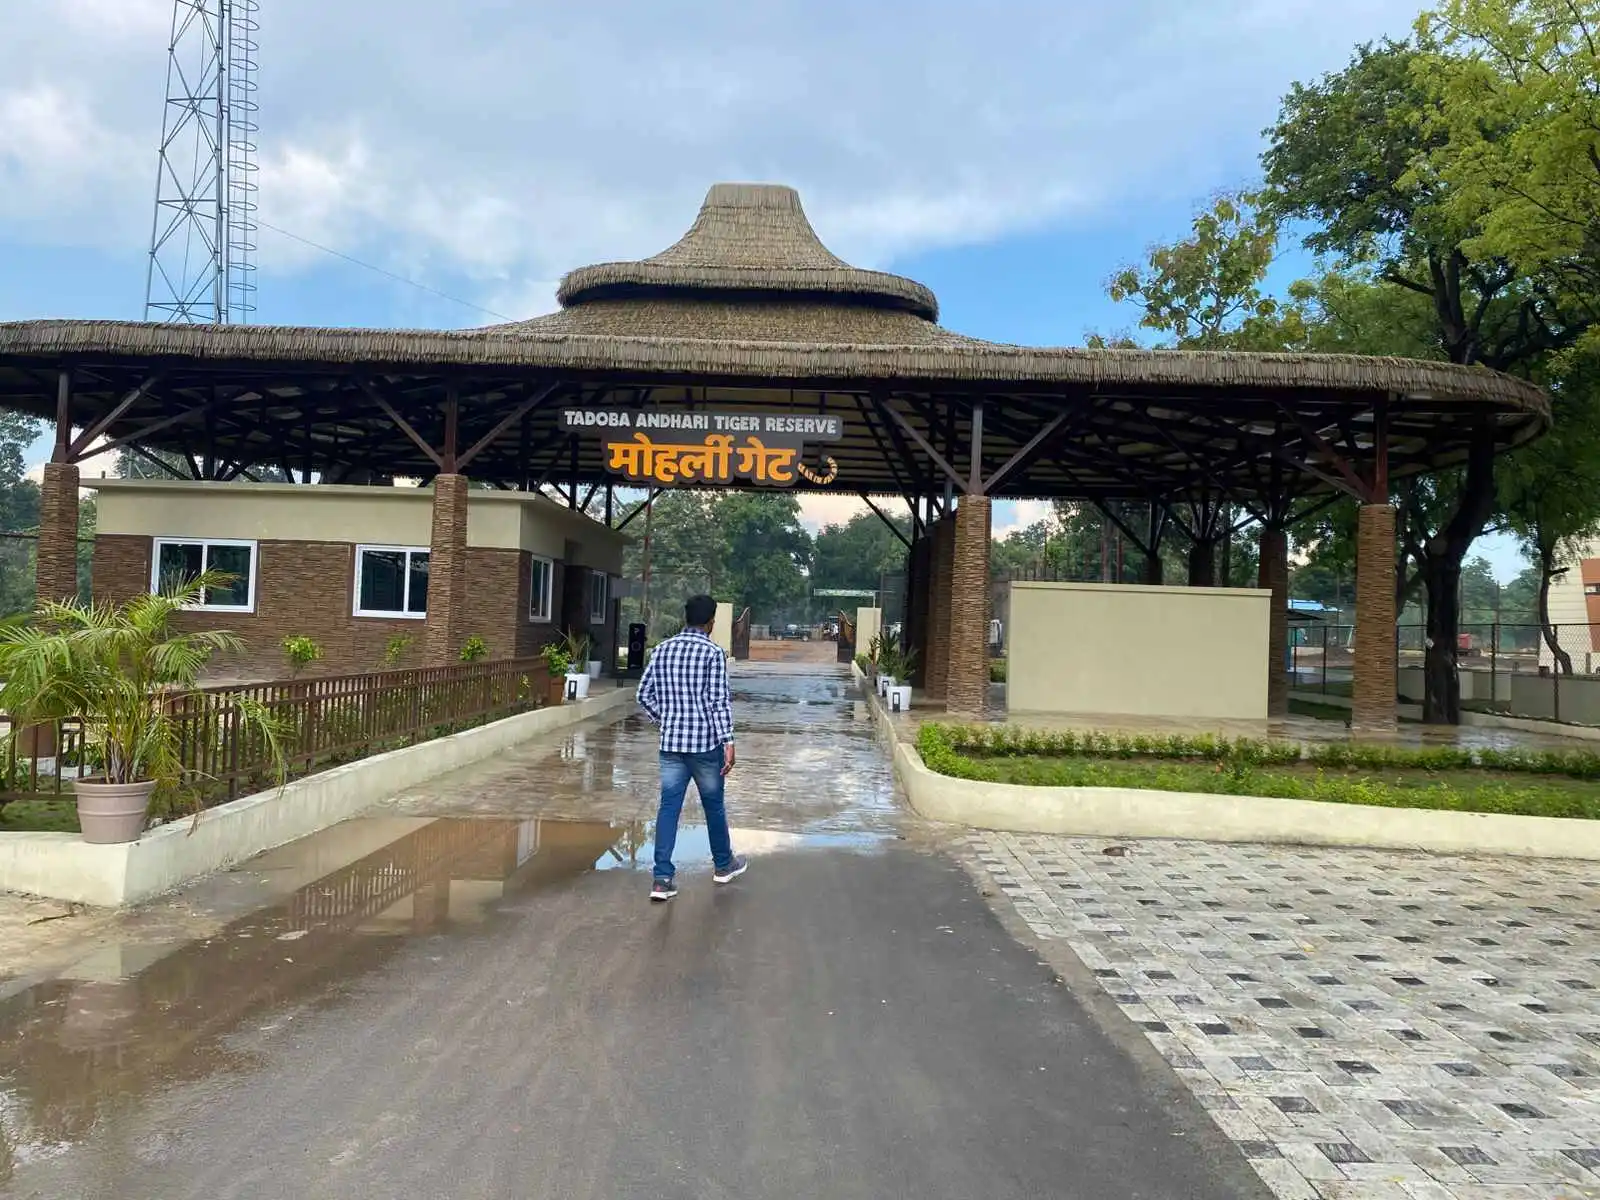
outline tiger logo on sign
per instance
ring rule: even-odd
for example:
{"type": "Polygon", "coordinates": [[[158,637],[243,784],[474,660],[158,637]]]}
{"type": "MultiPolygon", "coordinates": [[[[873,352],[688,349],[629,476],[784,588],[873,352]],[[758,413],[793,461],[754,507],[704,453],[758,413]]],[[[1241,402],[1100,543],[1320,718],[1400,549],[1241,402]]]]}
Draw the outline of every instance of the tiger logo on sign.
{"type": "Polygon", "coordinates": [[[802,462],[796,464],[796,469],[802,478],[814,485],[821,486],[826,486],[834,482],[838,474],[838,466],[836,460],[830,456],[823,456],[822,462],[824,467],[824,473],[819,473],[806,464],[802,462]]]}

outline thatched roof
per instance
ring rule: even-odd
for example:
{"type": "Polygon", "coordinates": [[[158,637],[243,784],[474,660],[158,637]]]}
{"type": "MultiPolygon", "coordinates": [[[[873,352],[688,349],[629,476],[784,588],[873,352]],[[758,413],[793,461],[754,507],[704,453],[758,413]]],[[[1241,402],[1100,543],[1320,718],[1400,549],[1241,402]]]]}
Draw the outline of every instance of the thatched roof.
{"type": "Polygon", "coordinates": [[[964,337],[936,325],[937,301],[929,289],[907,278],[854,268],[828,251],[814,233],[792,188],[720,183],[712,187],[692,227],[677,244],[650,259],[583,267],[565,276],[558,293],[563,311],[531,320],[462,331],[424,331],[63,321],[0,322],[0,364],[22,357],[117,355],[209,361],[307,363],[405,369],[423,366],[687,375],[795,382],[877,380],[1154,388],[1251,389],[1278,391],[1359,390],[1472,402],[1512,411],[1547,412],[1545,397],[1533,385],[1481,369],[1402,359],[1347,356],[1020,347],[964,337]]]}
{"type": "Polygon", "coordinates": [[[643,261],[596,264],[573,271],[562,280],[556,298],[566,308],[594,300],[645,297],[666,294],[689,299],[696,295],[781,293],[825,297],[860,307],[883,307],[910,312],[930,322],[937,320],[939,306],[927,287],[899,276],[855,268],[827,250],[812,229],[794,189],[771,185],[725,183],[712,186],[690,230],[671,248],[643,261]]]}
{"type": "MultiPolygon", "coordinates": [[[[1020,495],[1127,494],[1136,475],[1167,494],[1222,472],[1242,488],[1260,487],[1265,468],[1245,450],[1252,439],[1294,432],[1297,413],[1345,440],[1380,399],[1391,412],[1391,473],[1398,475],[1460,462],[1470,441],[1486,428],[1502,449],[1539,435],[1550,423],[1546,397],[1533,385],[1484,369],[1402,359],[1323,355],[1021,347],[969,338],[939,327],[934,294],[913,280],[852,267],[822,246],[791,188],[719,183],[682,240],[653,258],[580,268],[562,280],[559,313],[480,329],[416,331],[44,320],[0,324],[0,403],[48,418],[55,413],[54,369],[74,366],[74,420],[112,419],[105,433],[200,453],[202,414],[213,424],[203,443],[233,463],[325,460],[413,475],[429,466],[370,399],[374,380],[419,424],[435,423],[446,392],[460,396],[462,435],[468,442],[489,430],[530,391],[556,383],[563,403],[693,403],[718,406],[773,406],[839,413],[851,426],[839,453],[841,487],[901,491],[910,485],[885,404],[932,438],[936,417],[966,420],[975,396],[993,397],[985,446],[1002,460],[1062,409],[1081,417],[1082,431],[1011,482],[1020,495]],[[160,381],[131,408],[119,403],[152,376],[160,381]],[[884,424],[867,420],[860,406],[870,398],[884,424]]],[[[564,442],[547,407],[501,435],[475,465],[486,477],[520,481],[529,471],[520,436],[535,448],[564,442]]],[[[583,447],[577,473],[588,481],[606,477],[596,447],[583,447]]],[[[1307,463],[1320,457],[1310,444],[1296,452],[1307,463]]],[[[1315,471],[1300,482],[1323,487],[1315,471]]]]}

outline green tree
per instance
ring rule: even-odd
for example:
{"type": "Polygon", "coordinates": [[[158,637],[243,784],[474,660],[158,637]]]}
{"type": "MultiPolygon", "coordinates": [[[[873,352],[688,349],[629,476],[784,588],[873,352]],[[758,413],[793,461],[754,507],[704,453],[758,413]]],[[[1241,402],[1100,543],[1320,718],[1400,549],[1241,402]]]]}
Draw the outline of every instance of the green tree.
{"type": "Polygon", "coordinates": [[[1279,237],[1277,220],[1254,192],[1236,191],[1221,193],[1194,217],[1189,238],[1149,249],[1144,264],[1125,266],[1105,285],[1112,300],[1133,303],[1142,310],[1141,327],[1171,335],[1177,346],[1192,349],[1282,350],[1299,342],[1305,333],[1296,305],[1282,303],[1264,290],[1264,279],[1276,255],[1279,237]]]}
{"type": "Polygon", "coordinates": [[[719,582],[717,595],[732,602],[736,608],[749,607],[756,623],[776,624],[804,616],[807,603],[807,573],[813,554],[812,538],[801,526],[798,498],[791,492],[726,492],[711,502],[712,515],[721,539],[725,578],[719,582]]]}
{"type": "Polygon", "coordinates": [[[1440,102],[1432,117],[1445,136],[1418,176],[1446,181],[1459,220],[1476,220],[1477,228],[1465,246],[1470,255],[1507,260],[1527,275],[1553,278],[1594,317],[1593,300],[1600,295],[1600,0],[1447,0],[1418,20],[1418,38],[1433,51],[1418,67],[1435,84],[1440,102]]]}
{"type": "MultiPolygon", "coordinates": [[[[40,421],[12,412],[0,410],[0,533],[30,535],[36,532],[39,520],[40,496],[38,485],[25,476],[25,453],[44,427],[40,421]]],[[[34,564],[36,547],[30,537],[0,537],[0,616],[33,609],[35,596],[34,564]]]]}
{"type": "MultiPolygon", "coordinates": [[[[845,523],[825,526],[816,535],[811,566],[813,588],[831,588],[879,590],[883,575],[904,571],[907,555],[906,545],[877,515],[869,511],[855,516],[845,523]]],[[[891,519],[902,536],[909,537],[911,524],[909,516],[893,515],[891,519]]]]}
{"type": "Polygon", "coordinates": [[[654,500],[647,515],[635,516],[626,531],[636,539],[625,550],[624,574],[636,583],[635,593],[623,602],[624,621],[645,620],[645,600],[649,601],[649,637],[658,638],[681,628],[683,600],[696,593],[718,594],[718,584],[724,580],[725,547],[712,510],[713,496],[704,492],[677,490],[663,493],[654,500]],[[648,583],[648,598],[643,592],[648,583]]]}
{"type": "MultiPolygon", "coordinates": [[[[1483,215],[1428,164],[1449,143],[1449,133],[1434,116],[1445,86],[1436,56],[1403,42],[1360,46],[1348,67],[1311,85],[1296,84],[1287,97],[1263,159],[1268,187],[1263,201],[1273,214],[1316,223],[1305,243],[1314,250],[1337,255],[1342,264],[1370,266],[1378,280],[1423,297],[1434,312],[1433,338],[1443,359],[1529,374],[1537,371],[1551,352],[1573,343],[1579,331],[1549,278],[1526,273],[1502,258],[1475,257],[1470,249],[1483,215]]],[[[1496,502],[1494,443],[1487,429],[1472,448],[1464,469],[1441,475],[1425,493],[1401,499],[1427,597],[1426,720],[1458,722],[1460,706],[1456,662],[1461,568],[1468,550],[1490,521],[1496,502]]]]}

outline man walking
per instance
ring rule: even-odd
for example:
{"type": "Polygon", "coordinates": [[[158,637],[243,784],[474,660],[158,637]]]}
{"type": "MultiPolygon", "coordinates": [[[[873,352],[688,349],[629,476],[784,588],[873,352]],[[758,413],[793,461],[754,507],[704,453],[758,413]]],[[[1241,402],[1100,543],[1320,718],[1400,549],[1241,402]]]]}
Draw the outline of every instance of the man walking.
{"type": "Polygon", "coordinates": [[[660,728],[660,802],[654,839],[655,859],[651,901],[669,902],[677,893],[672,855],[688,783],[692,777],[704,811],[713,859],[715,884],[727,884],[745,872],[747,860],[733,853],[724,802],[724,779],[736,762],[726,657],[709,636],[717,605],[711,596],[692,596],[685,605],[685,630],[657,645],[640,682],[636,698],[643,709],[660,728]]]}

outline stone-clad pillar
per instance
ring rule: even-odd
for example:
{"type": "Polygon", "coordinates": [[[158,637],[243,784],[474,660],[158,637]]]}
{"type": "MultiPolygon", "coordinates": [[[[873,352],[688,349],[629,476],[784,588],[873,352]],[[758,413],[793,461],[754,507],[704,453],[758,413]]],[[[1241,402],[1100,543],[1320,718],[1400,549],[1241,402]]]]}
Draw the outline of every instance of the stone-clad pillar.
{"type": "Polygon", "coordinates": [[[947,709],[953,716],[981,718],[986,710],[989,687],[988,630],[989,571],[991,524],[991,502],[987,496],[966,495],[962,497],[954,522],[949,611],[947,709]]]}
{"type": "Polygon", "coordinates": [[[1267,654],[1268,704],[1269,719],[1281,719],[1288,715],[1289,680],[1287,667],[1289,627],[1288,616],[1289,593],[1288,578],[1288,539],[1284,530],[1263,525],[1260,536],[1258,587],[1271,592],[1267,654]]]}
{"type": "Polygon", "coordinates": [[[468,479],[461,474],[438,474],[433,481],[433,511],[426,625],[426,663],[430,666],[445,666],[456,662],[469,631],[464,628],[467,588],[466,558],[468,523],[468,479]]]}
{"type": "Polygon", "coordinates": [[[40,495],[40,515],[36,557],[36,596],[39,601],[75,600],[78,592],[77,567],[77,548],[80,472],[77,466],[69,463],[53,461],[45,464],[40,495]]]}
{"type": "Polygon", "coordinates": [[[952,517],[944,516],[932,529],[929,559],[928,605],[928,646],[925,690],[929,699],[940,701],[946,699],[950,666],[951,606],[952,590],[951,573],[956,526],[952,517]]]}
{"type": "Polygon", "coordinates": [[[1358,522],[1356,604],[1352,729],[1359,733],[1391,733],[1396,729],[1397,659],[1395,597],[1394,593],[1396,513],[1389,504],[1366,504],[1360,508],[1358,522]]]}

